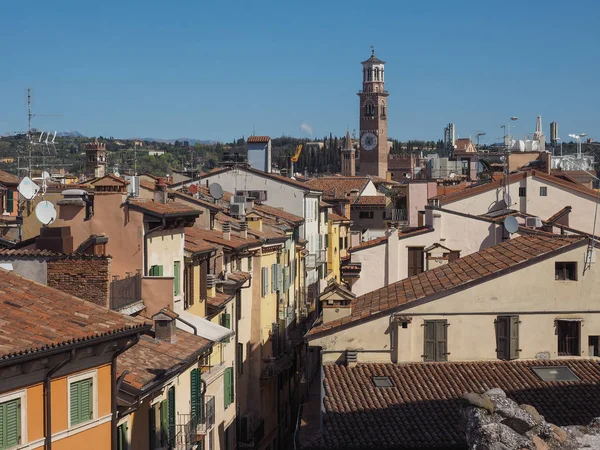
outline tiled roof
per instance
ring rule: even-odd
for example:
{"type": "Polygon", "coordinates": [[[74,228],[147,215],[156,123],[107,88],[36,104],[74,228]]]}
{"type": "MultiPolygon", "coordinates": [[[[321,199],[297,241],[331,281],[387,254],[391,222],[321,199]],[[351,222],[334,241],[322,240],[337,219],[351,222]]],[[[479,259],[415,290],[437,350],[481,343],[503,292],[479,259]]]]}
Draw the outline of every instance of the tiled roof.
{"type": "Polygon", "coordinates": [[[271,139],[270,138],[269,136],[249,136],[247,140],[248,143],[269,143],[267,142],[271,139]]]}
{"type": "Polygon", "coordinates": [[[0,170],[0,183],[14,185],[19,183],[19,177],[6,171],[0,170]]]}
{"type": "Polygon", "coordinates": [[[556,221],[565,215],[571,212],[572,208],[571,206],[567,206],[563,208],[546,220],[547,223],[552,223],[556,221]]]}
{"type": "Polygon", "coordinates": [[[378,195],[380,196],[359,196],[353,204],[358,205],[366,205],[385,206],[387,202],[387,197],[382,195],[378,195]]]}
{"type": "Polygon", "coordinates": [[[243,239],[236,235],[236,233],[232,232],[229,240],[223,238],[223,232],[218,230],[209,230],[198,227],[190,227],[186,229],[186,239],[193,240],[194,242],[198,240],[203,240],[210,243],[220,245],[229,249],[240,249],[255,244],[260,245],[259,241],[253,238],[247,239],[243,239]]]}
{"type": "Polygon", "coordinates": [[[124,186],[130,183],[126,180],[116,176],[112,174],[109,174],[102,177],[96,178],[86,182],[85,184],[96,186],[124,186]]]}
{"type": "MultiPolygon", "coordinates": [[[[222,205],[214,203],[214,201],[210,201],[205,198],[197,198],[188,194],[175,190],[168,190],[169,196],[173,196],[177,198],[187,202],[198,205],[205,208],[215,211],[220,211],[224,209],[222,205]]],[[[208,197],[208,189],[206,188],[199,188],[201,192],[206,189],[206,194],[208,197]]]]}
{"type": "Polygon", "coordinates": [[[236,282],[236,283],[240,283],[248,281],[251,278],[251,274],[248,272],[238,271],[234,271],[227,274],[227,279],[236,282]]]}
{"type": "Polygon", "coordinates": [[[185,229],[184,249],[189,252],[194,253],[201,253],[208,252],[218,249],[214,245],[201,239],[197,239],[192,236],[188,231],[196,227],[189,227],[185,229]]]}
{"type": "Polygon", "coordinates": [[[362,319],[374,319],[418,300],[442,298],[450,289],[466,289],[474,282],[490,276],[499,276],[510,270],[514,270],[539,257],[550,256],[554,251],[565,250],[575,245],[582,245],[588,241],[587,237],[577,236],[561,236],[538,233],[534,235],[521,236],[458,259],[447,264],[391,284],[358,297],[351,302],[352,315],[325,324],[319,323],[308,332],[307,336],[348,328],[362,319]]]}
{"type": "Polygon", "coordinates": [[[288,212],[283,209],[277,208],[267,205],[262,204],[258,205],[254,204],[254,210],[258,212],[269,216],[278,217],[295,224],[300,224],[304,222],[304,218],[288,212]]]}
{"type": "Polygon", "coordinates": [[[393,186],[397,186],[402,184],[398,182],[393,180],[389,180],[385,178],[380,177],[371,175],[370,178],[371,180],[376,186],[382,184],[387,184],[393,186]]]}
{"type": "Polygon", "coordinates": [[[461,420],[462,394],[466,392],[482,393],[492,388],[502,388],[516,403],[533,405],[548,422],[561,426],[572,425],[586,425],[599,414],[596,404],[589,400],[600,396],[600,363],[589,359],[422,363],[398,364],[359,364],[354,367],[334,364],[324,364],[324,382],[325,394],[323,405],[325,410],[322,436],[311,445],[302,445],[303,448],[335,449],[360,448],[386,449],[427,448],[466,448],[465,433],[461,420]],[[537,366],[567,366],[582,380],[577,382],[543,382],[531,369],[537,366]],[[373,383],[372,376],[389,376],[394,386],[390,388],[376,388],[373,383]]]}
{"type": "Polygon", "coordinates": [[[357,190],[360,195],[369,182],[369,177],[352,177],[334,176],[332,177],[321,177],[308,180],[305,184],[314,189],[321,190],[325,199],[334,199],[338,200],[343,199],[347,199],[352,190],[357,190]]]}
{"type": "Polygon", "coordinates": [[[36,257],[68,259],[74,259],[78,260],[85,259],[102,259],[108,257],[101,255],[86,254],[80,253],[60,253],[47,250],[33,249],[30,248],[26,249],[4,249],[0,248],[0,257],[4,256],[7,257],[36,257]]]}
{"type": "MultiPolygon", "coordinates": [[[[319,189],[314,189],[309,186],[305,183],[294,179],[277,174],[273,173],[269,173],[250,167],[246,167],[242,168],[237,168],[241,172],[246,171],[257,175],[265,178],[269,178],[273,180],[277,181],[299,188],[305,191],[313,190],[314,191],[319,189]]],[[[204,178],[211,179],[213,176],[233,170],[229,166],[227,168],[219,168],[204,175],[204,178]]]]}
{"type": "Polygon", "coordinates": [[[127,369],[130,373],[125,376],[125,383],[142,390],[154,381],[158,381],[173,375],[181,368],[187,366],[190,361],[194,360],[205,351],[210,348],[211,342],[193,334],[177,329],[176,334],[176,342],[172,343],[155,339],[150,336],[142,336],[137,344],[118,357],[117,362],[117,371],[119,375],[127,369]]]}
{"type": "Polygon", "coordinates": [[[336,214],[336,213],[331,212],[328,214],[328,218],[331,220],[336,221],[342,221],[349,222],[350,220],[350,219],[344,216],[336,214]]]}
{"type": "Polygon", "coordinates": [[[135,198],[137,199],[129,199],[127,203],[133,208],[142,210],[142,211],[156,214],[162,216],[193,216],[198,217],[201,213],[201,211],[179,203],[170,201],[166,204],[147,199],[135,198]]]}
{"type": "Polygon", "coordinates": [[[217,291],[215,297],[207,297],[206,301],[209,306],[220,309],[235,296],[231,294],[217,291]]]}
{"type": "Polygon", "coordinates": [[[140,179],[139,183],[141,187],[151,191],[155,191],[156,185],[156,184],[150,181],[144,179],[140,179]]]}
{"type": "Polygon", "coordinates": [[[59,347],[65,347],[109,335],[116,335],[123,332],[145,332],[151,327],[142,320],[117,313],[49,287],[37,283],[10,272],[0,269],[0,349],[0,360],[6,360],[15,357],[45,351],[59,347]]]}
{"type": "MultiPolygon", "coordinates": [[[[398,231],[398,235],[399,239],[402,239],[431,232],[433,231],[433,228],[426,226],[410,228],[398,231]]],[[[359,244],[348,249],[348,252],[353,252],[378,245],[383,243],[387,241],[388,237],[386,236],[382,236],[374,239],[362,242],[359,244]]]]}

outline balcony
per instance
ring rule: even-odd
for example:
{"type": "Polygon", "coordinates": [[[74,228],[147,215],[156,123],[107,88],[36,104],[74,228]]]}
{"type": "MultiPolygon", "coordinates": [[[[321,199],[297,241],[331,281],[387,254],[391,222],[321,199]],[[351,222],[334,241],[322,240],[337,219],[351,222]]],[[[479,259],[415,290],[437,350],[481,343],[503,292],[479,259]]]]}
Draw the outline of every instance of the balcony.
{"type": "Polygon", "coordinates": [[[395,209],[386,210],[385,220],[387,221],[396,222],[408,222],[408,217],[407,210],[403,208],[393,208],[395,209]]]}
{"type": "Polygon", "coordinates": [[[264,437],[264,421],[265,420],[261,419],[253,423],[248,423],[245,417],[242,417],[241,422],[241,427],[240,434],[238,442],[238,449],[255,449],[264,437]]]}
{"type": "Polygon", "coordinates": [[[327,250],[325,249],[321,250],[318,250],[316,253],[316,258],[317,264],[323,264],[327,262],[327,250]]]}
{"type": "Polygon", "coordinates": [[[387,96],[390,93],[386,90],[380,91],[377,92],[373,91],[370,92],[362,90],[360,90],[356,93],[359,95],[364,94],[379,94],[387,96]]]}
{"type": "Polygon", "coordinates": [[[279,319],[283,321],[284,319],[285,321],[285,327],[287,328],[296,323],[296,314],[295,307],[291,306],[286,306],[288,307],[283,307],[279,312],[279,319]]]}
{"type": "Polygon", "coordinates": [[[261,378],[266,380],[274,378],[278,375],[283,371],[291,366],[293,361],[293,355],[288,353],[284,353],[276,357],[263,357],[262,359],[261,378]]]}
{"type": "Polygon", "coordinates": [[[127,273],[126,277],[122,279],[118,276],[113,276],[113,279],[110,283],[110,309],[119,311],[142,301],[142,279],[141,272],[138,270],[136,274],[127,273]]]}
{"type": "Polygon", "coordinates": [[[175,441],[175,448],[178,450],[187,450],[191,449],[202,439],[200,435],[205,435],[215,426],[215,400],[214,396],[205,396],[202,410],[199,415],[183,414],[178,415],[179,424],[175,428],[176,432],[175,441]]]}

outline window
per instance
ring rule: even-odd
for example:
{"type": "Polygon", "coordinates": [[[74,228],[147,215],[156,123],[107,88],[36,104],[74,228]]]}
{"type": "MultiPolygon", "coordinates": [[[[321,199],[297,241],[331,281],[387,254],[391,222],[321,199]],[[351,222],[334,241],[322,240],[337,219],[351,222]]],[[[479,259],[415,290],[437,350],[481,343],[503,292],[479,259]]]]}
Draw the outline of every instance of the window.
{"type": "Polygon", "coordinates": [[[424,271],[424,252],[422,247],[408,247],[408,275],[409,277],[420,273],[424,271]]]}
{"type": "Polygon", "coordinates": [[[154,265],[150,267],[150,276],[154,276],[161,277],[163,276],[163,266],[161,265],[154,265]]]}
{"type": "Polygon", "coordinates": [[[577,262],[555,262],[555,280],[566,280],[577,281],[577,262]]]}
{"type": "Polygon", "coordinates": [[[174,265],[174,295],[177,296],[180,294],[180,262],[175,260],[174,265]]]}
{"type": "Polygon", "coordinates": [[[340,237],[339,240],[339,244],[338,244],[340,249],[344,249],[344,242],[343,238],[340,237]]]}
{"type": "Polygon", "coordinates": [[[558,339],[558,356],[580,356],[580,330],[581,320],[557,320],[556,324],[558,339]]]}
{"type": "Polygon", "coordinates": [[[248,272],[252,272],[253,268],[252,266],[253,262],[253,260],[252,256],[249,256],[248,259],[248,272]]]}
{"type": "Polygon", "coordinates": [[[86,377],[88,378],[78,379],[70,382],[69,387],[69,426],[71,427],[88,421],[94,419],[93,377],[86,377]]]}
{"type": "Polygon", "coordinates": [[[547,196],[547,187],[540,187],[540,194],[538,195],[543,196],[547,196]]]}
{"type": "MultiPolygon", "coordinates": [[[[223,312],[221,316],[221,326],[225,327],[226,328],[231,329],[231,315],[226,312],[223,312]]],[[[227,343],[230,341],[230,338],[227,338],[223,341],[227,343]]]]}
{"type": "Polygon", "coordinates": [[[0,403],[0,448],[3,449],[16,446],[22,443],[21,416],[21,397],[19,397],[0,403]]]}
{"type": "Polygon", "coordinates": [[[518,190],[519,196],[520,197],[526,197],[526,187],[519,187],[519,192],[518,190]]]}
{"type": "Polygon", "coordinates": [[[263,269],[262,267],[261,285],[262,289],[261,290],[262,297],[265,297],[269,292],[269,283],[268,276],[269,278],[268,268],[264,267],[263,269]]]}
{"type": "Polygon", "coordinates": [[[236,269],[237,271],[241,271],[242,269],[242,262],[241,258],[238,258],[236,261],[236,269]]]}
{"type": "Polygon", "coordinates": [[[447,361],[447,355],[449,354],[447,351],[447,327],[448,325],[446,320],[429,320],[424,322],[424,361],[447,361]]]}
{"type": "Polygon", "coordinates": [[[388,376],[374,376],[372,377],[374,385],[379,388],[389,388],[394,386],[393,382],[391,380],[388,376]]]}
{"type": "Polygon", "coordinates": [[[244,344],[238,342],[237,347],[237,366],[238,376],[242,375],[243,373],[244,350],[244,344]]]}
{"type": "Polygon", "coordinates": [[[158,411],[157,404],[153,404],[155,405],[151,405],[149,412],[149,439],[150,449],[155,449],[159,440],[157,434],[157,413],[158,411]]]}
{"type": "Polygon", "coordinates": [[[117,427],[117,450],[126,450],[129,448],[128,433],[128,424],[129,423],[125,422],[117,427]]]}
{"type": "Polygon", "coordinates": [[[532,367],[532,369],[536,374],[540,378],[544,381],[550,382],[563,381],[580,381],[579,377],[574,374],[569,367],[565,366],[542,366],[540,367],[532,367]]]}
{"type": "Polygon", "coordinates": [[[201,379],[200,369],[196,368],[190,372],[190,384],[191,388],[190,392],[191,406],[191,415],[196,418],[200,420],[203,416],[204,396],[204,390],[203,383],[201,379]]]}
{"type": "Polygon", "coordinates": [[[600,336],[589,336],[588,339],[588,346],[589,352],[588,356],[596,356],[596,357],[600,356],[600,336]]]}
{"type": "Polygon", "coordinates": [[[360,211],[359,214],[359,219],[373,219],[374,217],[374,212],[372,211],[360,211]]]}
{"type": "Polygon", "coordinates": [[[6,206],[6,211],[11,214],[14,210],[14,191],[10,190],[6,190],[6,199],[7,197],[6,206]]]}
{"type": "Polygon", "coordinates": [[[236,311],[236,320],[238,320],[239,321],[242,317],[241,310],[242,312],[241,295],[241,290],[237,290],[236,293],[236,301],[235,305],[236,311]]]}
{"type": "Polygon", "coordinates": [[[520,321],[518,316],[498,316],[495,322],[496,328],[496,350],[498,359],[506,360],[519,359],[519,325],[520,321]]]}
{"type": "Polygon", "coordinates": [[[233,368],[229,367],[225,369],[224,376],[224,408],[228,408],[229,405],[233,403],[234,399],[234,385],[233,368]]]}
{"type": "Polygon", "coordinates": [[[168,390],[167,397],[167,404],[168,410],[167,421],[168,419],[166,430],[168,430],[168,439],[167,441],[170,447],[175,447],[176,429],[176,416],[175,393],[175,387],[171,386],[168,390]]]}

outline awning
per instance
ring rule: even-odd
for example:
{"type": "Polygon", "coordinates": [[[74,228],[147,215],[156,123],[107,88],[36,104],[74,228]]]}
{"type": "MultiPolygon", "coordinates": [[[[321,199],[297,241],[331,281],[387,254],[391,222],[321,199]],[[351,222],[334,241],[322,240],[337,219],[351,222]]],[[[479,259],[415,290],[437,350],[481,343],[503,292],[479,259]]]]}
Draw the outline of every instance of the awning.
{"type": "MultiPolygon", "coordinates": [[[[208,320],[195,315],[186,311],[183,311],[178,314],[180,318],[190,323],[196,327],[198,336],[214,342],[220,342],[235,334],[234,331],[220,325],[213,323],[208,320]]],[[[177,328],[181,329],[190,333],[194,333],[194,330],[189,326],[179,320],[176,321],[177,328]]]]}

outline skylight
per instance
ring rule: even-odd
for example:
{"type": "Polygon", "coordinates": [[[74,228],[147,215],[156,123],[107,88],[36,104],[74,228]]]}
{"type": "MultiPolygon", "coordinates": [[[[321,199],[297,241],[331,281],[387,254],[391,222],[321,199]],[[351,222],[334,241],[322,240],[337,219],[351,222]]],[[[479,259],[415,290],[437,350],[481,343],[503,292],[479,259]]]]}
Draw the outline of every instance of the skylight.
{"type": "Polygon", "coordinates": [[[373,376],[372,378],[374,383],[376,387],[381,388],[387,388],[394,387],[394,386],[391,380],[388,376],[373,376]]]}
{"type": "Polygon", "coordinates": [[[532,369],[542,380],[547,382],[570,381],[580,381],[580,379],[569,367],[565,366],[541,366],[537,367],[532,367],[532,369]]]}

